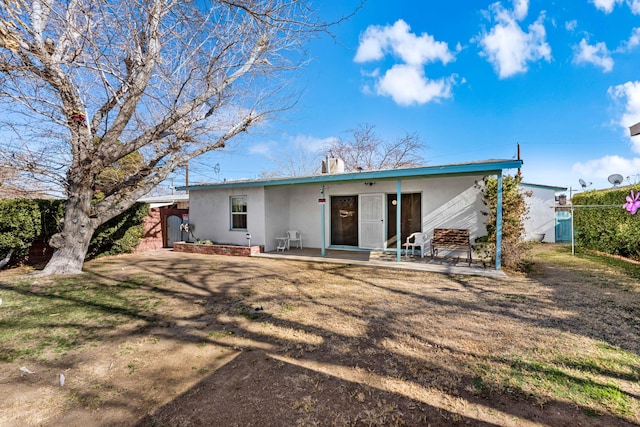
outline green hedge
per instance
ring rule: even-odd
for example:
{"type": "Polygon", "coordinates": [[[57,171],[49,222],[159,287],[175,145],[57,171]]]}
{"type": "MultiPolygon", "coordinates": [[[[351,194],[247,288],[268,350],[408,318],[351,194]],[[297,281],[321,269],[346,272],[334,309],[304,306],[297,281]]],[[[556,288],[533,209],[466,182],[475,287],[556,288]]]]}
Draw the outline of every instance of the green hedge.
{"type": "Polygon", "coordinates": [[[144,234],[143,223],[143,218],[149,214],[149,205],[145,203],[137,203],[128,210],[99,227],[94,234],[87,255],[87,260],[101,256],[112,255],[127,253],[132,253],[139,244],[144,234]]]}
{"type": "Polygon", "coordinates": [[[572,199],[574,207],[574,227],[576,244],[582,247],[634,259],[640,260],[640,211],[635,215],[631,215],[623,206],[626,202],[626,196],[630,195],[631,188],[636,193],[640,190],[640,186],[635,186],[622,189],[613,189],[605,191],[590,191],[574,195],[572,199]]]}
{"type": "MultiPolygon", "coordinates": [[[[15,251],[13,257],[14,262],[23,260],[28,254],[33,241],[38,238],[48,239],[59,230],[59,226],[64,214],[64,200],[16,199],[0,199],[0,257],[4,256],[12,247],[15,251]]],[[[99,256],[126,253],[131,253],[137,247],[144,232],[142,221],[149,211],[149,204],[137,203],[127,211],[104,224],[94,233],[87,255],[87,260],[99,256]]]]}

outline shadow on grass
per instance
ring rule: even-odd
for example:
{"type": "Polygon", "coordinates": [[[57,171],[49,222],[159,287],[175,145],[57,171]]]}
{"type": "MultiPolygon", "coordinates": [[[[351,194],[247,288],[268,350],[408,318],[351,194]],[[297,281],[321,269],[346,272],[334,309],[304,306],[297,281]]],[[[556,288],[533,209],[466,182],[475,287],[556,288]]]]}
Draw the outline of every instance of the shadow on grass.
{"type": "MultiPolygon", "coordinates": [[[[186,254],[161,259],[137,260],[132,275],[103,268],[98,260],[79,281],[65,287],[44,287],[34,294],[27,285],[0,284],[2,289],[43,301],[56,308],[39,312],[34,326],[4,319],[6,326],[27,331],[31,328],[79,330],[91,323],[57,321],[47,317],[71,304],[85,307],[87,312],[113,320],[113,326],[94,325],[79,340],[98,337],[104,330],[127,322],[135,326],[124,332],[127,336],[153,335],[182,343],[216,344],[239,355],[176,398],[143,419],[139,425],[178,424],[185,422],[225,425],[283,425],[287,424],[388,425],[404,423],[408,425],[500,425],[511,421],[561,424],[626,425],[630,422],[606,413],[590,419],[593,407],[547,398],[543,403],[515,383],[504,384],[472,373],[465,365],[484,360],[504,365],[514,373],[529,372],[567,387],[591,388],[600,395],[616,392],[616,387],[570,375],[554,366],[530,361],[507,359],[444,344],[443,338],[412,327],[416,315],[427,319],[435,311],[453,316],[474,314],[521,323],[523,327],[546,327],[574,333],[574,319],[541,317],[538,312],[550,302],[533,292],[526,294],[502,292],[499,280],[415,273],[411,283],[391,270],[376,271],[358,267],[305,264],[307,269],[325,283],[346,282],[341,296],[328,296],[307,287],[308,276],[291,261],[272,269],[273,262],[230,258],[185,264],[186,254]],[[295,310],[320,310],[366,326],[358,335],[341,332],[317,319],[295,320],[286,315],[291,303],[295,310]],[[296,336],[276,337],[266,332],[276,327],[320,338],[317,345],[302,346],[296,336]],[[191,314],[176,316],[156,308],[177,301],[195,307],[191,314]],[[383,295],[369,306],[361,306],[358,293],[370,291],[383,295]],[[411,351],[387,346],[399,337],[416,345],[411,351]],[[79,292],[82,283],[105,296],[97,300],[79,292]],[[261,285],[274,280],[282,287],[263,292],[261,285]],[[436,290],[419,288],[426,281],[437,282],[436,290]],[[391,295],[402,298],[402,304],[390,305],[391,295]],[[232,332],[234,340],[231,345],[221,331],[232,332]],[[258,303],[268,306],[266,311],[251,311],[258,303]],[[246,344],[239,345],[235,338],[242,338],[246,344]]],[[[637,379],[637,367],[632,360],[618,370],[594,367],[580,361],[561,361],[566,367],[618,379],[637,379]]],[[[554,287],[542,277],[531,282],[531,287],[554,287]]],[[[90,391],[79,394],[78,399],[90,401],[96,397],[90,391]]],[[[562,309],[565,302],[559,297],[552,302],[562,309]]]]}

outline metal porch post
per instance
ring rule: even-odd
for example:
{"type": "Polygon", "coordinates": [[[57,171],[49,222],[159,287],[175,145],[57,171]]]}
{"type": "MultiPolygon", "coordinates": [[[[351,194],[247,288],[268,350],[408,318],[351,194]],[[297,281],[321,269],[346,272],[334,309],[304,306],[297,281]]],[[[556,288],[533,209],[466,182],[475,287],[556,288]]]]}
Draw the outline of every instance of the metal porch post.
{"type": "Polygon", "coordinates": [[[399,178],[397,181],[397,194],[396,198],[397,202],[396,222],[397,250],[397,262],[401,262],[401,249],[402,251],[401,240],[401,181],[399,178]]]}
{"type": "Polygon", "coordinates": [[[326,201],[325,196],[325,188],[324,183],[321,188],[321,197],[325,202],[321,203],[321,257],[325,257],[326,253],[325,244],[325,207],[326,201]]]}
{"type": "Polygon", "coordinates": [[[502,192],[503,188],[503,180],[502,171],[500,171],[497,176],[497,201],[496,224],[496,270],[501,270],[501,254],[502,232],[502,228],[503,196],[502,192]]]}

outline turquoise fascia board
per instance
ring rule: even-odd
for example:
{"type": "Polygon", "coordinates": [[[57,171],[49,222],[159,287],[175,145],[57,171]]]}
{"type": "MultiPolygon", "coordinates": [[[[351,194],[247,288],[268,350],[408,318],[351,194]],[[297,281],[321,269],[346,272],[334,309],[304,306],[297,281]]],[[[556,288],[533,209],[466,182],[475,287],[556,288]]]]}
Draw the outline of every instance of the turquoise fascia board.
{"type": "Polygon", "coordinates": [[[479,162],[401,169],[333,174],[326,174],[301,177],[279,178],[264,180],[256,180],[238,181],[178,187],[177,191],[197,191],[201,190],[258,187],[340,182],[363,181],[375,179],[415,179],[428,176],[450,176],[480,173],[494,175],[506,169],[516,169],[522,167],[522,160],[493,160],[479,162]]]}
{"type": "Polygon", "coordinates": [[[567,191],[568,189],[567,187],[549,186],[550,185],[535,184],[523,182],[519,184],[524,187],[544,189],[558,191],[567,191]]]}

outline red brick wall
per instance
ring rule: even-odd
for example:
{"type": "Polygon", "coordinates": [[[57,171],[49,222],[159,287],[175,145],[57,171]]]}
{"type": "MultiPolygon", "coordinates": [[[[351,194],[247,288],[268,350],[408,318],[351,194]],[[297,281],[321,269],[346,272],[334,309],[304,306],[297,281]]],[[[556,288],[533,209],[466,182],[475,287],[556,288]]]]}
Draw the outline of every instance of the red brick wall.
{"type": "Polygon", "coordinates": [[[144,234],[138,246],[135,250],[135,252],[141,252],[160,249],[164,246],[162,219],[160,208],[151,208],[148,215],[143,220],[143,226],[144,234]]]}
{"type": "Polygon", "coordinates": [[[154,208],[150,209],[149,214],[143,220],[144,235],[135,251],[137,253],[151,250],[155,250],[167,247],[166,228],[167,218],[171,215],[176,215],[180,217],[184,214],[188,214],[189,210],[187,209],[181,209],[161,207],[162,208],[154,208]]]}
{"type": "Polygon", "coordinates": [[[198,245],[192,243],[176,242],[173,247],[174,251],[178,252],[222,255],[243,256],[249,256],[263,252],[264,252],[264,246],[251,246],[217,245],[198,244],[198,245]]]}

